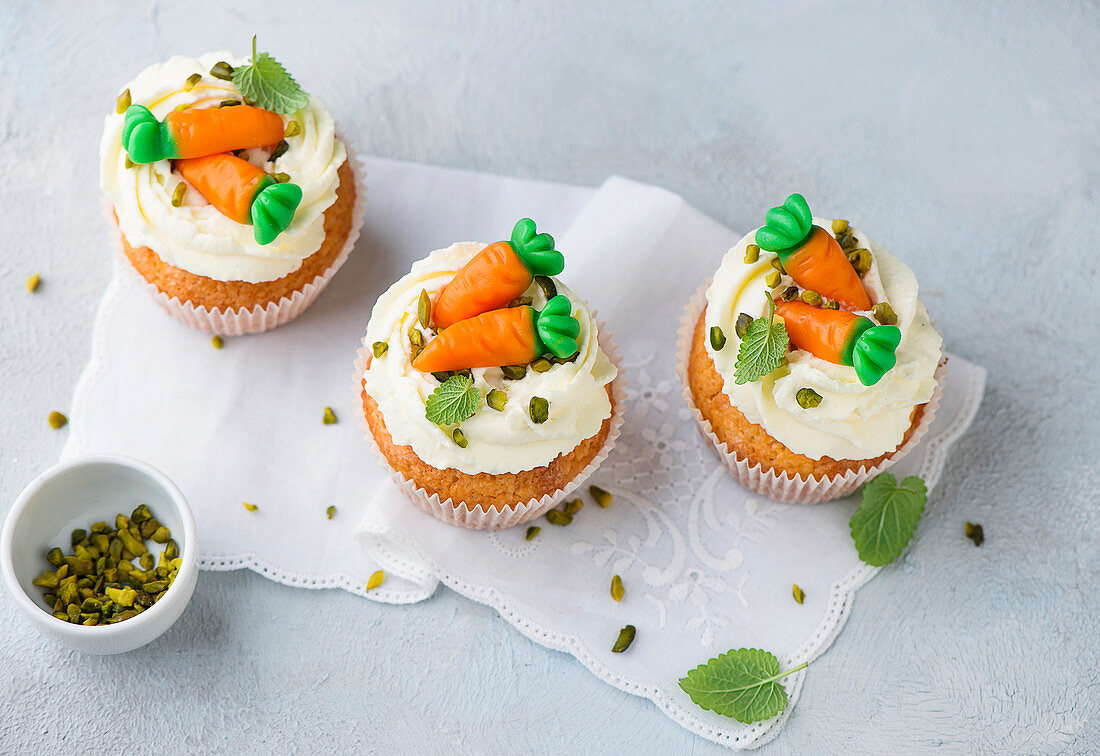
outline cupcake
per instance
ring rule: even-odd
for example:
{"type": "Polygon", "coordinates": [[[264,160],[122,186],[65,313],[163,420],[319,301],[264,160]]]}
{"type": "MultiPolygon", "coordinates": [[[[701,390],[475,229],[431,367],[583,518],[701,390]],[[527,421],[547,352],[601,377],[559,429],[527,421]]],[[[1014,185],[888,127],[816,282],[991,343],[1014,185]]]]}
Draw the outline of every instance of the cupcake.
{"type": "Polygon", "coordinates": [[[549,234],[537,234],[532,220],[517,222],[510,241],[490,244],[463,242],[435,251],[417,263],[376,301],[356,365],[367,437],[406,494],[418,506],[444,521],[472,528],[504,528],[537,517],[581,483],[609,453],[621,423],[616,380],[618,369],[609,354],[606,339],[585,303],[557,279],[565,263],[549,234]]]}
{"type": "Polygon", "coordinates": [[[225,335],[259,332],[285,323],[305,310],[344,261],[358,233],[361,213],[356,201],[362,196],[344,143],[336,137],[333,120],[320,100],[303,92],[276,61],[253,48],[252,63],[220,51],[195,58],[179,56],[145,69],[121,92],[115,113],[107,117],[101,144],[101,184],[118,227],[124,259],[163,308],[194,327],[225,335]]]}
{"type": "Polygon", "coordinates": [[[755,492],[781,500],[811,503],[842,497],[897,460],[915,444],[931,420],[938,397],[942,341],[918,295],[917,279],[909,268],[847,221],[813,218],[803,196],[795,194],[766,214],[766,225],[744,236],[725,256],[710,285],[689,305],[681,329],[679,365],[687,399],[701,428],[736,478],[755,492]]]}

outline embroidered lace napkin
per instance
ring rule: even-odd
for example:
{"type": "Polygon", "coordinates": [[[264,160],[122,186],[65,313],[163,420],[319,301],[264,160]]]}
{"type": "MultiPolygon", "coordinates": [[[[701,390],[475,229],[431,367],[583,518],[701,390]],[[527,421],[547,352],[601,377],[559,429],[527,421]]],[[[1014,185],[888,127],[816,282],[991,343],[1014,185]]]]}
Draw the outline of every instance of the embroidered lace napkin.
{"type": "MultiPolygon", "coordinates": [[[[709,739],[733,748],[754,747],[774,737],[796,703],[806,670],[784,679],[791,703],[777,719],[748,726],[699,708],[676,685],[686,671],[731,648],[758,647],[774,652],[785,668],[814,659],[832,643],[848,614],[855,590],[878,571],[858,562],[847,528],[854,500],[814,506],[778,504],[755,496],[734,483],[701,436],[684,403],[675,370],[677,328],[687,300],[711,274],[736,236],[662,189],[612,177],[598,190],[558,242],[568,261],[562,279],[589,302],[620,347],[628,396],[623,436],[592,481],[614,494],[610,508],[600,509],[586,493],[583,508],[567,528],[536,520],[542,531],[531,541],[525,541],[525,526],[498,532],[464,531],[439,522],[411,506],[388,481],[368,507],[362,525],[369,553],[395,574],[418,574],[424,567],[457,592],[496,608],[509,622],[538,643],[573,654],[597,676],[623,690],[649,698],[678,723],[709,739]],[[610,652],[621,626],[635,624],[638,636],[624,654],[610,652]],[[627,595],[618,604],[609,597],[610,581],[621,574],[627,595]],[[805,589],[804,605],[792,599],[793,583],[805,589]]],[[[984,383],[984,370],[951,355],[941,406],[926,438],[893,469],[897,475],[918,474],[933,488],[950,444],[966,428],[978,407],[984,383]]]]}

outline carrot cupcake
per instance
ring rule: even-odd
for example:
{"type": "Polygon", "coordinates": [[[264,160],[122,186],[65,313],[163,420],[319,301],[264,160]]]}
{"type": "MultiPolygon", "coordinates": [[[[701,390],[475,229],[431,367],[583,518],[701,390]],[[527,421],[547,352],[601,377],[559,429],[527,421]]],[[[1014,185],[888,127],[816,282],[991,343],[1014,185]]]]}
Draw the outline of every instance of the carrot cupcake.
{"type": "Polygon", "coordinates": [[[440,519],[472,528],[503,528],[537,517],[586,478],[610,451],[621,423],[615,383],[617,368],[604,349],[605,338],[584,302],[557,279],[565,263],[549,234],[535,234],[535,223],[525,218],[516,224],[510,241],[488,245],[463,241],[432,253],[386,291],[375,304],[357,364],[366,431],[411,501],[440,519]]]}
{"type": "Polygon", "coordinates": [[[336,135],[333,120],[319,99],[305,93],[277,62],[265,53],[256,54],[255,41],[249,62],[222,51],[197,58],[178,56],[146,69],[123,89],[115,113],[107,117],[101,144],[101,186],[112,207],[126,260],[157,300],[172,315],[199,329],[227,335],[259,332],[285,323],[305,310],[344,261],[358,233],[361,213],[356,201],[361,195],[345,145],[336,135]]]}
{"type": "Polygon", "coordinates": [[[686,397],[703,431],[738,480],[756,492],[782,500],[808,503],[835,499],[850,492],[908,451],[923,433],[935,410],[942,339],[931,325],[912,270],[845,220],[814,219],[803,196],[793,193],[783,205],[767,212],[766,225],[746,235],[727,253],[707,290],[690,305],[681,329],[680,366],[686,397]]]}

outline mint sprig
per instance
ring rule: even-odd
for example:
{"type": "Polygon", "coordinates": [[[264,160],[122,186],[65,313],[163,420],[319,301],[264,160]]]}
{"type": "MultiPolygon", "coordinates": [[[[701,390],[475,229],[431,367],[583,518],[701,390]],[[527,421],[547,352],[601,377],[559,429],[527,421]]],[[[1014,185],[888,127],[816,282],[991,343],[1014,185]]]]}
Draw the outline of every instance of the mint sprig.
{"type": "Polygon", "coordinates": [[[264,109],[283,114],[293,113],[308,105],[309,97],[283,66],[267,53],[256,53],[256,36],[252,41],[252,58],[248,65],[236,67],[232,73],[232,81],[245,99],[264,109]]]}
{"type": "Polygon", "coordinates": [[[426,417],[429,421],[438,425],[452,425],[462,422],[475,414],[480,403],[480,395],[471,377],[464,374],[457,374],[449,377],[429,395],[425,403],[426,417]]]}
{"type": "Polygon", "coordinates": [[[772,718],[784,710],[788,702],[787,692],[779,680],[784,677],[807,667],[807,662],[781,673],[778,658],[771,653],[758,649],[741,648],[727,652],[690,671],[677,682],[696,705],[747,724],[772,718]]]}
{"type": "Polygon", "coordinates": [[[735,383],[739,385],[757,380],[778,368],[783,363],[789,342],[789,337],[782,319],[775,320],[775,302],[768,294],[769,311],[767,316],[754,319],[749,325],[739,345],[735,367],[735,383]]]}
{"type": "Polygon", "coordinates": [[[916,476],[906,477],[899,486],[894,475],[885,472],[864,485],[861,504],[850,520],[850,530],[860,559],[871,566],[881,566],[893,562],[911,540],[924,509],[927,497],[927,489],[922,479],[916,476]]]}

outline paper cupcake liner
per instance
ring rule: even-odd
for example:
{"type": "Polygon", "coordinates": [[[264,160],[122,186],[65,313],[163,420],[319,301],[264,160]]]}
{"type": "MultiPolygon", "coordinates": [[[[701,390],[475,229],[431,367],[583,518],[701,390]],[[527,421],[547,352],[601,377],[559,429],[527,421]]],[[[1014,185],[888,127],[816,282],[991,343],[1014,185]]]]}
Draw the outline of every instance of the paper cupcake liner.
{"type": "Polygon", "coordinates": [[[779,501],[804,504],[813,504],[837,499],[849,494],[908,454],[927,432],[939,406],[946,374],[945,362],[941,361],[935,373],[937,384],[932,396],[924,406],[920,421],[907,440],[895,451],[873,467],[863,467],[837,475],[805,478],[763,468],[759,463],[740,456],[716,436],[710,423],[696,407],[688,379],[688,364],[695,327],[706,306],[705,293],[710,284],[709,280],[692,297],[681,319],[678,335],[677,356],[677,371],[683,386],[682,394],[703,435],[707,438],[723,463],[734,477],[745,487],[760,495],[779,501]]]}
{"type": "MultiPolygon", "coordinates": [[[[290,322],[310,306],[347,259],[358,238],[363,223],[366,199],[366,162],[356,156],[346,138],[340,134],[347,153],[347,159],[353,166],[356,197],[352,212],[352,224],[343,248],[329,268],[302,287],[272,302],[247,308],[225,309],[197,306],[161,291],[141,275],[122,252],[120,243],[119,255],[124,268],[132,273],[138,282],[169,315],[198,330],[226,336],[236,336],[260,333],[290,322]]],[[[107,202],[106,211],[113,221],[113,210],[107,202]]]]}
{"type": "MultiPolygon", "coordinates": [[[[611,452],[620,433],[625,409],[624,382],[617,349],[604,334],[603,324],[599,323],[599,346],[620,372],[612,383],[612,412],[609,431],[602,447],[583,469],[563,487],[527,501],[510,505],[498,510],[494,508],[484,509],[479,505],[472,508],[463,503],[454,503],[451,499],[441,500],[438,494],[430,493],[392,467],[378,446],[364,416],[360,421],[360,428],[380,464],[410,501],[421,510],[444,522],[465,528],[481,530],[498,530],[512,527],[539,517],[574,491],[595,471],[611,452]]],[[[364,341],[357,353],[354,378],[357,398],[361,396],[363,374],[372,356],[371,350],[364,341]]]]}

